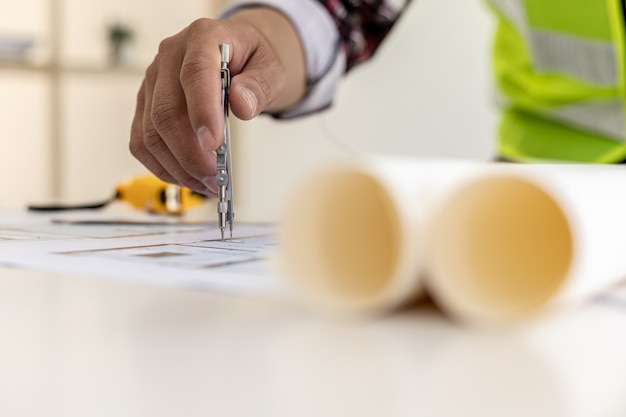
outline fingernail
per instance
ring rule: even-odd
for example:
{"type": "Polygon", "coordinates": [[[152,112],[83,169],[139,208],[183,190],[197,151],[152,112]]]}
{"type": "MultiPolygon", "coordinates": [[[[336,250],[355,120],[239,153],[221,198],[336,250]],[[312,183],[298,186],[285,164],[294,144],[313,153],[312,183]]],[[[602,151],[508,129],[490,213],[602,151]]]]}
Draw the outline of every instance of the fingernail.
{"type": "Polygon", "coordinates": [[[257,106],[258,106],[258,102],[257,98],[255,94],[252,90],[248,88],[242,87],[240,91],[244,99],[248,105],[253,115],[256,114],[257,106]]]}
{"type": "Polygon", "coordinates": [[[196,131],[197,138],[202,149],[206,152],[212,152],[214,149],[215,138],[211,132],[206,126],[202,126],[196,131]]]}

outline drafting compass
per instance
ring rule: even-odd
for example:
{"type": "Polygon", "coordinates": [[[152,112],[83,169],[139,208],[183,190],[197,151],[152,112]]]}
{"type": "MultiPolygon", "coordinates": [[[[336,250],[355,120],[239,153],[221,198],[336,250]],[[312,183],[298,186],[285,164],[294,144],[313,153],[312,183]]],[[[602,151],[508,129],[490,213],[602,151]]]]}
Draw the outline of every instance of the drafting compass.
{"type": "Polygon", "coordinates": [[[229,92],[231,79],[231,75],[228,66],[230,58],[230,49],[228,44],[220,44],[221,64],[220,74],[221,78],[222,97],[221,98],[224,115],[224,139],[222,145],[216,150],[217,162],[217,173],[215,179],[218,189],[218,201],[217,205],[218,219],[218,223],[223,241],[225,230],[228,224],[231,239],[232,237],[234,217],[233,204],[233,190],[230,135],[229,118],[229,92]]]}

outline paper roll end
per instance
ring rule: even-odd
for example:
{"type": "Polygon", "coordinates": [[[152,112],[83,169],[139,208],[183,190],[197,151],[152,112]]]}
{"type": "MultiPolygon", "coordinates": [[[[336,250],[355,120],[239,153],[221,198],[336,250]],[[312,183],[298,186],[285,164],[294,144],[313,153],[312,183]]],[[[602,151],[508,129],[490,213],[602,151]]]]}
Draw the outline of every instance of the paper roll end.
{"type": "Polygon", "coordinates": [[[573,261],[574,243],[571,228],[564,210],[548,192],[529,180],[512,176],[495,176],[476,180],[460,188],[449,200],[437,218],[433,236],[433,256],[430,268],[431,279],[428,283],[428,288],[440,306],[462,321],[488,325],[516,321],[535,314],[550,300],[566,281],[573,261]]]}
{"type": "Polygon", "coordinates": [[[402,226],[392,199],[387,190],[374,175],[353,167],[339,167],[322,171],[305,182],[291,198],[284,217],[280,238],[281,244],[281,263],[286,278],[311,305],[317,309],[345,315],[366,315],[384,312],[397,306],[406,295],[393,290],[402,249],[402,226]]]}

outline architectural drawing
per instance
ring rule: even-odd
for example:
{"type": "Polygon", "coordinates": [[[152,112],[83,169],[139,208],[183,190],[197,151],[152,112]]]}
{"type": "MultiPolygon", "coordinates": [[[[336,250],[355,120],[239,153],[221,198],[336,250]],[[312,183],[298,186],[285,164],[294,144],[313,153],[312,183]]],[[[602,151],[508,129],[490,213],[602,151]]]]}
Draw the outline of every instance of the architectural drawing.
{"type": "Polygon", "coordinates": [[[55,221],[50,217],[19,212],[4,212],[0,222],[0,265],[12,267],[34,269],[80,275],[127,280],[169,286],[240,293],[262,293],[275,295],[283,292],[271,259],[276,248],[277,240],[272,226],[238,224],[233,239],[220,240],[217,225],[212,223],[154,222],[149,217],[145,223],[135,218],[131,221],[111,221],[104,218],[100,221],[55,221]]]}

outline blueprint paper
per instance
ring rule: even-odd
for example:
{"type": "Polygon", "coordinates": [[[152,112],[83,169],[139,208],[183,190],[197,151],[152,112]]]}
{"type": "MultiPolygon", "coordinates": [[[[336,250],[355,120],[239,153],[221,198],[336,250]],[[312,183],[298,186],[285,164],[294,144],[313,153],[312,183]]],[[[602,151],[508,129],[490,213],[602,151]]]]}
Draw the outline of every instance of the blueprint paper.
{"type": "Polygon", "coordinates": [[[0,264],[6,266],[134,281],[176,287],[278,296],[285,291],[276,276],[272,259],[277,243],[273,227],[269,225],[253,225],[237,224],[232,239],[221,240],[219,229],[212,223],[187,222],[182,219],[157,220],[150,215],[111,216],[94,214],[62,217],[5,210],[0,213],[0,264]]]}

